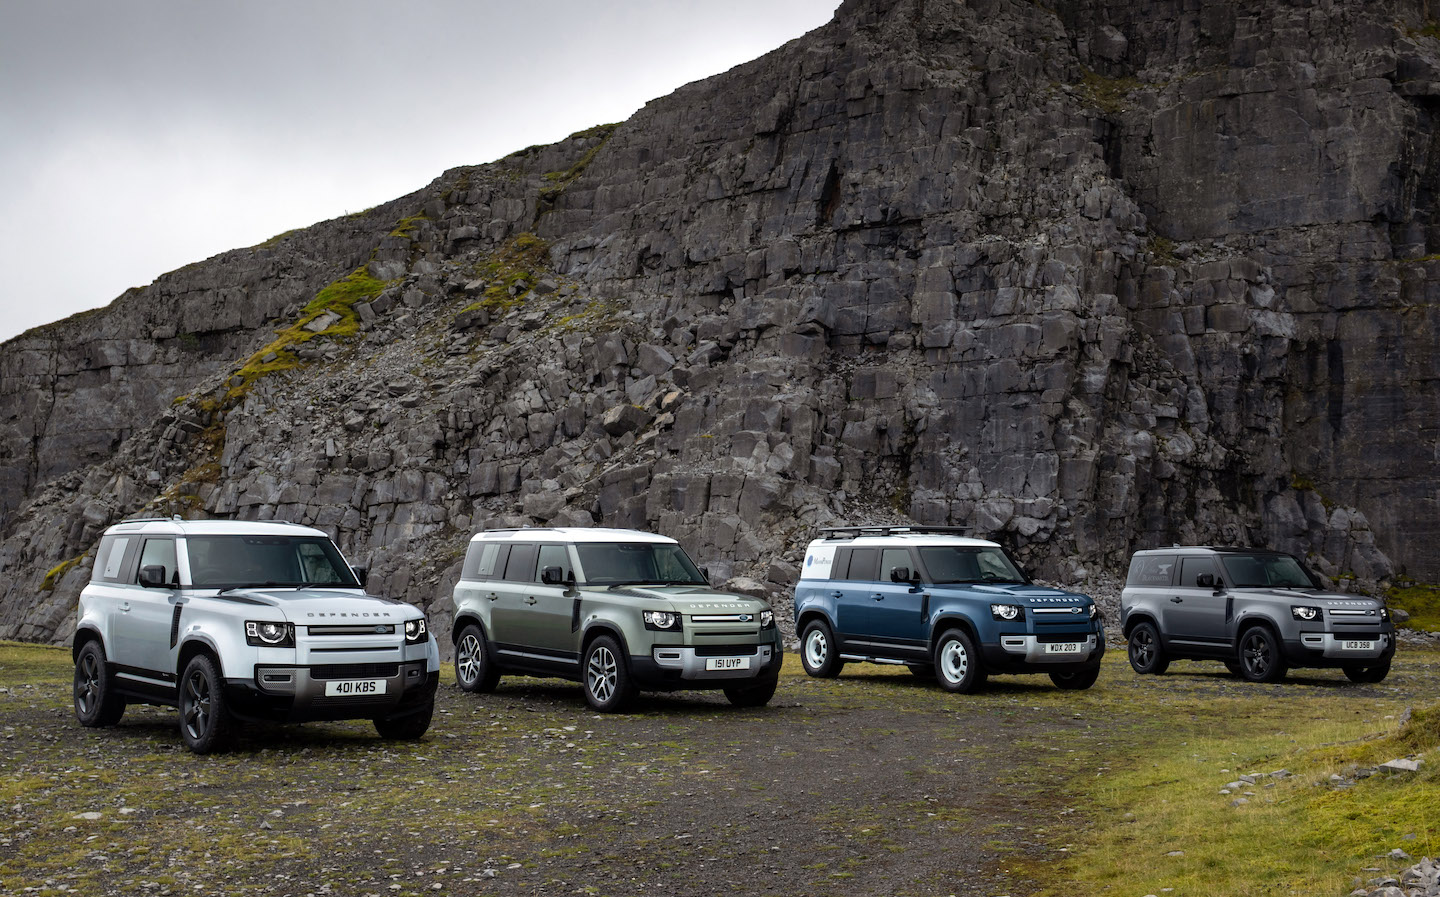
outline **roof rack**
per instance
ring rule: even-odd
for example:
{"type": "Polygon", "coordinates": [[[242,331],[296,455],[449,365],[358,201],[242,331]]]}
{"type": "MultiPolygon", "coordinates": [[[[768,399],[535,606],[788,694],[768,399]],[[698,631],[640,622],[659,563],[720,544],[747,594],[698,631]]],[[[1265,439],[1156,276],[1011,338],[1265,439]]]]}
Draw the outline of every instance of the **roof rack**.
{"type": "Polygon", "coordinates": [[[827,539],[855,538],[861,536],[885,536],[910,533],[917,534],[968,535],[974,530],[969,526],[953,526],[901,525],[885,525],[827,526],[818,531],[827,539]]]}
{"type": "Polygon", "coordinates": [[[137,523],[160,522],[172,522],[184,520],[177,514],[167,517],[160,516],[146,517],[130,517],[117,521],[120,523],[137,523]]]}

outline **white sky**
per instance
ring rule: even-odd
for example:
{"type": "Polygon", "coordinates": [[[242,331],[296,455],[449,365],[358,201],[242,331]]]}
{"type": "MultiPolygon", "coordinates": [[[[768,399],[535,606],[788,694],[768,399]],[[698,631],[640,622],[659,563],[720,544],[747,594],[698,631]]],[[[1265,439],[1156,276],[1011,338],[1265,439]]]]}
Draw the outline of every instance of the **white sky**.
{"type": "Polygon", "coordinates": [[[649,100],[754,58],[828,21],[840,0],[411,0],[230,0],[0,0],[0,340],[85,309],[106,305],[128,287],[146,285],[166,271],[309,224],[387,201],[422,187],[449,167],[488,162],[532,144],[550,143],[595,124],[624,120],[649,100]]]}

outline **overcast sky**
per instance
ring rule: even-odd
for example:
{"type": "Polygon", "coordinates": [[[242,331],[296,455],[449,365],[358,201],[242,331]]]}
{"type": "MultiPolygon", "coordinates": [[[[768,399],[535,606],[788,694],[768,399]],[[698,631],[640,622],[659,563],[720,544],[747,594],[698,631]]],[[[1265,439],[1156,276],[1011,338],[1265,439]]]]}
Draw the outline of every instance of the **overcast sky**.
{"type": "Polygon", "coordinates": [[[278,233],[381,203],[420,188],[451,166],[489,162],[528,145],[553,142],[591,125],[623,120],[651,99],[754,58],[828,21],[840,0],[405,0],[250,0],[224,3],[187,0],[0,0],[0,340],[82,310],[107,304],[128,287],[146,285],[163,273],[233,248],[256,244],[278,233]]]}

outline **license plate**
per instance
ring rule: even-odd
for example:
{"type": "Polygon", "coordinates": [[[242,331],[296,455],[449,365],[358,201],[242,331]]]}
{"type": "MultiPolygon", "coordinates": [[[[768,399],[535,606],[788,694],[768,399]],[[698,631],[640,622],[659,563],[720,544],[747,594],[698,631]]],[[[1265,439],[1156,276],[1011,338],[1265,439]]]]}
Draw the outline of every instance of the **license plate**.
{"type": "Polygon", "coordinates": [[[1374,642],[1367,640],[1346,640],[1342,642],[1342,650],[1349,650],[1368,651],[1373,650],[1374,642]]]}
{"type": "Polygon", "coordinates": [[[1082,643],[1071,643],[1047,643],[1045,647],[1045,653],[1050,654],[1077,654],[1082,652],[1082,643]]]}
{"type": "Polygon", "coordinates": [[[723,657],[707,658],[705,669],[711,671],[746,670],[750,669],[750,657],[723,657]]]}
{"type": "Polygon", "coordinates": [[[357,696],[386,694],[386,681],[382,679],[372,679],[370,680],[343,680],[327,681],[325,687],[325,696],[357,696]]]}

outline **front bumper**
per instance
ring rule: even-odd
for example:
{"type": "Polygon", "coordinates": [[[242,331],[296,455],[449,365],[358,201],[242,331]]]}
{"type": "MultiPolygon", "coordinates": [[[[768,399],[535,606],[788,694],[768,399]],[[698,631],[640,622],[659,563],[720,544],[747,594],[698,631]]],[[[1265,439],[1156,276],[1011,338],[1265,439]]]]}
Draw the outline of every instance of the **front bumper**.
{"type": "Polygon", "coordinates": [[[1295,666],[1339,666],[1352,663],[1365,664],[1389,659],[1394,653],[1396,646],[1393,630],[1381,632],[1338,634],[1327,632],[1301,632],[1298,639],[1285,641],[1285,650],[1288,664],[1295,666]],[[1369,642],[1369,649],[1345,647],[1356,642],[1369,642]]]}
{"type": "Polygon", "coordinates": [[[1097,667],[1106,650],[1103,631],[1076,633],[1065,637],[1050,635],[1044,640],[1033,634],[1000,634],[997,643],[983,644],[981,648],[987,669],[1000,673],[1069,671],[1097,667]],[[1079,645],[1078,651],[1055,652],[1051,647],[1056,644],[1079,645]]]}
{"type": "Polygon", "coordinates": [[[631,656],[630,672],[640,688],[661,690],[718,688],[778,676],[784,657],[776,644],[766,643],[723,647],[707,646],[702,649],[690,646],[660,645],[653,648],[650,655],[631,656]],[[730,666],[734,658],[742,658],[749,663],[746,669],[730,666]],[[707,665],[721,668],[707,670],[707,665]]]}
{"type": "Polygon", "coordinates": [[[428,661],[421,660],[385,665],[373,665],[368,670],[352,664],[340,669],[324,666],[256,665],[253,678],[226,680],[226,696],[232,712],[239,718],[283,722],[391,718],[418,711],[433,699],[439,680],[439,672],[427,672],[428,661]],[[383,692],[340,695],[326,695],[326,683],[335,681],[359,681],[383,683],[383,692]]]}

